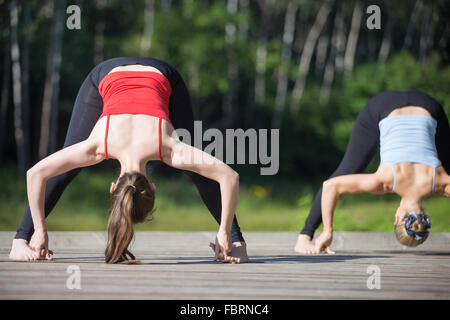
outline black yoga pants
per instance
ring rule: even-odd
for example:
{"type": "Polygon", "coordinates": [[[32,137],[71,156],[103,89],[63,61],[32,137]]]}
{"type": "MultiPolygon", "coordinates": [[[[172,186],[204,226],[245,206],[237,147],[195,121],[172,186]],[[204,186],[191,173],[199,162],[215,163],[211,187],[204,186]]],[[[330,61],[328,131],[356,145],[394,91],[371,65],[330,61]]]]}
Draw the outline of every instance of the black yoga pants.
{"type": "MultiPolygon", "coordinates": [[[[165,62],[152,58],[141,58],[119,57],[102,62],[91,71],[82,84],[76,98],[64,145],[64,148],[87,139],[102,112],[103,102],[98,90],[99,83],[114,67],[138,64],[157,68],[170,82],[172,89],[169,105],[169,117],[175,129],[183,128],[189,131],[193,138],[194,132],[194,118],[189,94],[184,82],[178,72],[171,66],[165,62]]],[[[221,195],[219,183],[189,171],[185,171],[197,188],[203,201],[219,225],[221,220],[221,195]]],[[[47,217],[56,204],[58,200],[67,186],[82,169],[78,168],[47,180],[45,199],[45,216],[47,217]]],[[[26,210],[21,224],[16,234],[15,238],[30,240],[34,231],[33,223],[29,206],[26,210]]],[[[233,220],[231,233],[233,242],[238,241],[244,241],[236,217],[233,220]]],[[[196,139],[191,139],[192,143],[196,139]]]]}
{"type": "MultiPolygon", "coordinates": [[[[437,126],[435,138],[435,142],[439,158],[448,174],[450,171],[450,135],[449,122],[441,105],[434,99],[430,96],[422,92],[415,90],[407,91],[389,91],[383,92],[371,98],[359,114],[354,125],[344,156],[338,167],[330,177],[331,178],[338,176],[350,174],[362,173],[373,158],[378,149],[380,136],[378,124],[381,120],[388,116],[394,109],[407,105],[418,106],[425,108],[437,122],[437,126]]],[[[301,233],[313,237],[315,231],[319,226],[322,221],[321,205],[322,189],[321,187],[315,198],[311,209],[301,233]]]]}

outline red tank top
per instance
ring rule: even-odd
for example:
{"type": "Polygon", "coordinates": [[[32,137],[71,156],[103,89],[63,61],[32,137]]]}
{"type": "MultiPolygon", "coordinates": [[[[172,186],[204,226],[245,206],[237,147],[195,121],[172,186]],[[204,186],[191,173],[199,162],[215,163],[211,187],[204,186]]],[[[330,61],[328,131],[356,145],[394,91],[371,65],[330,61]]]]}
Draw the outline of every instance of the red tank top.
{"type": "Polygon", "coordinates": [[[121,114],[141,114],[153,116],[159,118],[158,136],[159,136],[159,147],[158,154],[162,162],[161,149],[161,120],[164,119],[170,123],[168,105],[171,92],[171,88],[170,83],[165,76],[159,73],[151,71],[117,71],[106,75],[101,81],[98,87],[99,92],[103,99],[103,111],[100,117],[107,116],[106,130],[105,135],[105,156],[108,160],[107,145],[107,139],[109,127],[109,116],[121,114]]]}

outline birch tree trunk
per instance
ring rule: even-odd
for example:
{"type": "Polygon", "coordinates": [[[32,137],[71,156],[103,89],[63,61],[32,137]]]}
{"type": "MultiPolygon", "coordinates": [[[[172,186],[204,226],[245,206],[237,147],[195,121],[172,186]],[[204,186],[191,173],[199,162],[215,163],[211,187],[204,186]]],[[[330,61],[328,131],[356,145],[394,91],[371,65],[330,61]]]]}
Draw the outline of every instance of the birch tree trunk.
{"type": "Polygon", "coordinates": [[[334,61],[335,67],[336,76],[341,76],[343,72],[344,68],[344,57],[346,46],[346,37],[345,26],[346,10],[346,6],[341,6],[338,11],[338,15],[339,19],[338,18],[336,28],[337,30],[335,48],[336,48],[335,57],[334,61]]]}
{"type": "Polygon", "coordinates": [[[314,69],[315,73],[315,78],[318,83],[321,79],[322,79],[325,66],[329,44],[330,36],[329,38],[328,32],[323,32],[318,41],[317,46],[315,60],[315,65],[314,69]]]}
{"type": "Polygon", "coordinates": [[[285,21],[283,35],[283,44],[280,68],[278,74],[277,89],[276,93],[275,106],[272,125],[272,128],[280,128],[286,103],[286,97],[288,85],[288,67],[291,61],[292,51],[292,46],[294,39],[295,28],[298,5],[296,0],[290,0],[286,8],[285,21]]]}
{"type": "Polygon", "coordinates": [[[354,7],[353,11],[350,31],[348,37],[345,53],[344,60],[344,76],[347,77],[351,74],[354,66],[355,55],[360,31],[361,23],[363,12],[362,3],[358,0],[357,0],[354,7]]]}
{"type": "Polygon", "coordinates": [[[19,176],[24,176],[26,171],[26,166],[23,125],[22,94],[21,75],[20,56],[20,52],[18,40],[18,9],[16,0],[12,0],[10,6],[10,15],[11,37],[11,54],[12,70],[13,92],[14,118],[14,128],[16,145],[18,169],[19,176]]]}
{"type": "Polygon", "coordinates": [[[325,68],[324,76],[320,96],[320,103],[325,104],[328,102],[331,90],[331,88],[334,78],[337,64],[336,61],[339,48],[339,39],[342,28],[343,20],[343,13],[341,8],[339,8],[336,13],[334,21],[333,35],[332,35],[330,52],[327,64],[325,68]]]}
{"type": "Polygon", "coordinates": [[[95,2],[97,9],[101,12],[98,16],[97,22],[95,26],[94,43],[94,63],[97,64],[101,63],[104,59],[104,40],[105,20],[103,11],[106,5],[106,0],[96,0],[95,2]]]}
{"type": "Polygon", "coordinates": [[[438,20],[435,12],[433,4],[427,6],[423,24],[422,27],[420,41],[419,62],[421,67],[423,68],[425,62],[427,57],[428,49],[430,45],[434,35],[435,26],[438,20]]]}
{"type": "Polygon", "coordinates": [[[64,17],[65,0],[54,0],[53,17],[53,21],[50,39],[50,49],[47,57],[46,78],[44,88],[43,102],[41,122],[41,128],[39,150],[39,157],[42,158],[48,154],[49,147],[51,151],[56,150],[56,140],[58,128],[58,105],[60,74],[60,69],[62,57],[61,53],[62,45],[62,39],[64,28],[64,17]]]}
{"type": "Polygon", "coordinates": [[[327,21],[328,16],[331,10],[333,0],[325,0],[322,4],[319,10],[312,27],[311,28],[306,39],[304,47],[302,52],[298,69],[298,76],[295,83],[292,95],[291,111],[293,115],[297,114],[300,108],[300,101],[303,94],[307,76],[309,72],[311,61],[317,41],[327,21]]]}
{"type": "Polygon", "coordinates": [[[28,168],[30,164],[30,141],[31,137],[30,132],[31,128],[30,121],[30,101],[29,78],[29,62],[31,34],[32,31],[31,26],[31,18],[30,5],[29,1],[23,2],[24,18],[25,30],[26,30],[22,48],[22,64],[21,68],[22,74],[22,97],[23,119],[24,144],[25,162],[25,167],[28,168]]]}
{"type": "Polygon", "coordinates": [[[152,42],[153,31],[154,25],[154,0],[145,0],[144,23],[144,29],[142,38],[141,43],[141,56],[149,56],[152,42]]]}
{"type": "Polygon", "coordinates": [[[411,17],[408,24],[407,31],[403,45],[402,51],[403,50],[407,50],[410,48],[412,39],[414,32],[415,26],[417,26],[417,21],[421,10],[423,5],[421,0],[417,0],[415,3],[411,16],[411,17]]]}
{"type": "MultiPolygon", "coordinates": [[[[246,41],[248,37],[249,25],[247,19],[242,19],[240,23],[239,24],[239,30],[238,32],[240,41],[246,41]]],[[[239,0],[240,11],[246,13],[248,13],[249,9],[249,0],[239,0]]]]}
{"type": "Polygon", "coordinates": [[[263,106],[265,102],[265,79],[266,67],[267,49],[268,35],[267,30],[271,14],[271,10],[275,0],[261,0],[257,2],[259,3],[261,10],[261,17],[259,33],[257,41],[256,56],[255,70],[256,72],[254,90],[254,103],[257,109],[263,106]]]}
{"type": "MultiPolygon", "coordinates": [[[[238,80],[238,67],[236,49],[236,32],[237,28],[234,21],[226,23],[225,32],[226,51],[227,59],[227,77],[229,86],[229,90],[225,93],[223,101],[223,112],[224,116],[222,122],[224,127],[227,127],[235,121],[235,108],[237,89],[239,87],[238,80]]],[[[238,6],[238,0],[227,0],[227,11],[229,15],[233,17],[237,14],[238,6]]]]}
{"type": "MultiPolygon", "coordinates": [[[[0,163],[5,159],[5,147],[6,125],[7,110],[9,102],[9,97],[11,82],[11,57],[10,53],[11,49],[10,42],[10,28],[6,27],[5,28],[2,33],[4,54],[3,68],[4,72],[3,72],[1,93],[0,108],[0,163]]],[[[5,25],[9,24],[8,20],[6,20],[5,25]]],[[[4,16],[7,19],[7,15],[4,16]]]]}
{"type": "Polygon", "coordinates": [[[392,45],[392,26],[393,28],[392,18],[388,18],[387,25],[385,29],[384,30],[384,35],[378,56],[378,63],[384,63],[387,59],[389,55],[392,45]]]}

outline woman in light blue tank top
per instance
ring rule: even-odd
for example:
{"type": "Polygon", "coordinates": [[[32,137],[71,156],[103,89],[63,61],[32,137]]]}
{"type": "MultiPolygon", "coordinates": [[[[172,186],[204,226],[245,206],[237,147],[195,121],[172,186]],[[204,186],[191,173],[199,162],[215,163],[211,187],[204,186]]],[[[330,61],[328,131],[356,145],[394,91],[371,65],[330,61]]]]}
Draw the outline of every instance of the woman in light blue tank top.
{"type": "Polygon", "coordinates": [[[333,253],[330,247],[333,231],[333,214],[339,198],[342,194],[353,194],[366,192],[375,194],[396,193],[402,198],[395,214],[395,232],[399,241],[404,245],[415,246],[425,241],[430,231],[430,222],[421,205],[423,199],[433,194],[450,198],[449,156],[450,152],[450,131],[447,118],[441,106],[427,95],[418,91],[392,91],[383,93],[372,98],[359,114],[344,158],[336,172],[324,183],[316,198],[315,202],[297,243],[296,251],[303,253],[333,253]],[[380,165],[375,173],[368,174],[362,173],[379,146],[380,150],[380,165]],[[321,212],[324,231],[315,242],[305,245],[305,240],[300,238],[310,236],[321,222],[317,218],[317,211],[321,212]]]}

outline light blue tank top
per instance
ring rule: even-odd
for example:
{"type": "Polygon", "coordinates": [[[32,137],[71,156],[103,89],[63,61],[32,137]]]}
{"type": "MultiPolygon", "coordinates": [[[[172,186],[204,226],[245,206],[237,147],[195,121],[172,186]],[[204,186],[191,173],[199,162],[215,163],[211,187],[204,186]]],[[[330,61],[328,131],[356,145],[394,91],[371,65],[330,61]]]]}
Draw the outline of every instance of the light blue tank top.
{"type": "Polygon", "coordinates": [[[394,178],[394,185],[392,191],[395,191],[396,182],[396,178],[394,165],[401,162],[409,162],[425,164],[433,168],[433,193],[435,188],[435,169],[441,165],[437,152],[435,144],[435,135],[437,124],[436,120],[430,116],[420,115],[398,115],[385,118],[379,122],[380,136],[380,164],[390,164],[393,170],[394,178]]]}

